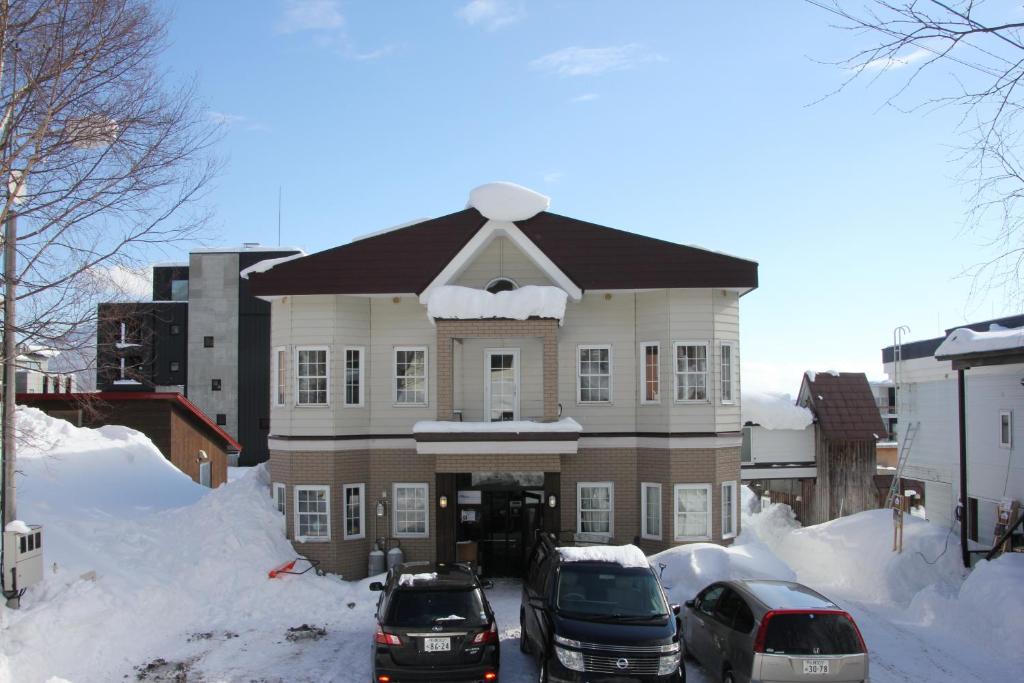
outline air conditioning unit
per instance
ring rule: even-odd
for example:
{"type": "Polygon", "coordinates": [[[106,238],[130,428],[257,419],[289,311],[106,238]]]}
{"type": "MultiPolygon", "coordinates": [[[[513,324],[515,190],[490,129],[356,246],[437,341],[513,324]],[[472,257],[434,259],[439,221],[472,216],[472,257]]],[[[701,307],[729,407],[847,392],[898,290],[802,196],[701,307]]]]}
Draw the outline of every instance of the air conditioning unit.
{"type": "Polygon", "coordinates": [[[13,531],[3,531],[3,568],[2,582],[4,591],[10,593],[23,590],[41,581],[43,576],[42,525],[30,525],[27,532],[13,531]]]}

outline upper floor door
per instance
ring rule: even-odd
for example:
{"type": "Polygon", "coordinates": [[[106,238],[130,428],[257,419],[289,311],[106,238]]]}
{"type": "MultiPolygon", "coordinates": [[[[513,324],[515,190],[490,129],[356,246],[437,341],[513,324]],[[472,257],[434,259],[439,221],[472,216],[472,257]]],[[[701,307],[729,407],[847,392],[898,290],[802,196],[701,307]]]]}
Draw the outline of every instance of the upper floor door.
{"type": "Polygon", "coordinates": [[[520,380],[519,349],[501,348],[503,349],[486,349],[484,356],[484,413],[486,421],[507,421],[519,419],[519,394],[520,380]]]}

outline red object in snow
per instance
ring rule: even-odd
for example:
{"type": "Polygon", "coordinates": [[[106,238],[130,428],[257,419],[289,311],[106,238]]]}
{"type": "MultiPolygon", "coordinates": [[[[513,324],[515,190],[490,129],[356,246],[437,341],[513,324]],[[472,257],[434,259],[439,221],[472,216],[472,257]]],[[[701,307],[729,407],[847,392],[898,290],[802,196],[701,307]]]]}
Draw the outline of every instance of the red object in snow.
{"type": "Polygon", "coordinates": [[[276,567],[268,572],[268,578],[272,579],[276,578],[281,574],[290,573],[294,566],[297,560],[292,560],[276,567]]]}

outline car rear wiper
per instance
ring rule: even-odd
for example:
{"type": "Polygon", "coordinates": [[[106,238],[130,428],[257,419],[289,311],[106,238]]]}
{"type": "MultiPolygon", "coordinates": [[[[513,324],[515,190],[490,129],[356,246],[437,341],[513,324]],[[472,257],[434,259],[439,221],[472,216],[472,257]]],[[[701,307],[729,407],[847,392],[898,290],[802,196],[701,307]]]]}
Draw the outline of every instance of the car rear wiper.
{"type": "Polygon", "coordinates": [[[658,614],[638,615],[614,614],[607,617],[612,620],[624,622],[637,622],[667,619],[669,615],[662,613],[656,613],[658,614]]]}
{"type": "Polygon", "coordinates": [[[436,624],[440,622],[457,621],[464,621],[468,618],[458,615],[449,615],[451,616],[438,617],[432,620],[432,624],[436,624]]]}

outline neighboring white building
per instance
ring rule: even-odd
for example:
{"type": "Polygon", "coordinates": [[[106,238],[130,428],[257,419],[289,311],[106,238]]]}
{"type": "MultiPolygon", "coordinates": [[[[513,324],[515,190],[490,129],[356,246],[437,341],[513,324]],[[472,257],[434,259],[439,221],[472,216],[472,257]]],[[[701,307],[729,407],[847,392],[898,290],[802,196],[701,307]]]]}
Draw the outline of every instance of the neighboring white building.
{"type": "Polygon", "coordinates": [[[771,393],[745,392],[742,397],[743,446],[741,454],[742,480],[747,482],[765,479],[795,479],[816,477],[813,415],[808,408],[799,406],[788,395],[771,393]]]}
{"type": "Polygon", "coordinates": [[[21,346],[16,361],[16,393],[47,393],[72,392],[76,389],[73,375],[51,372],[49,366],[50,360],[59,355],[60,351],[38,346],[21,346]]]}
{"type": "MultiPolygon", "coordinates": [[[[1024,361],[965,369],[968,525],[969,537],[985,545],[993,544],[997,506],[1003,499],[1024,500],[1024,463],[1019,452],[1024,444],[1024,430],[1014,422],[1024,418],[1024,361]]],[[[924,482],[927,517],[939,524],[949,526],[954,523],[959,489],[959,448],[957,371],[950,360],[937,361],[936,356],[949,353],[949,345],[939,354],[940,346],[958,330],[951,329],[942,337],[903,344],[898,397],[901,444],[911,426],[918,425],[902,475],[924,482]]],[[[1024,347],[1024,314],[965,326],[976,333],[1001,328],[1020,329],[1019,344],[1024,347]]],[[[885,372],[895,381],[894,348],[882,349],[885,372]]]]}

